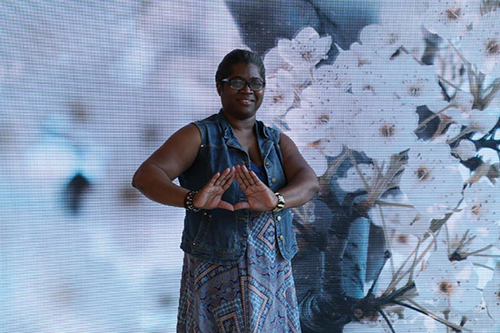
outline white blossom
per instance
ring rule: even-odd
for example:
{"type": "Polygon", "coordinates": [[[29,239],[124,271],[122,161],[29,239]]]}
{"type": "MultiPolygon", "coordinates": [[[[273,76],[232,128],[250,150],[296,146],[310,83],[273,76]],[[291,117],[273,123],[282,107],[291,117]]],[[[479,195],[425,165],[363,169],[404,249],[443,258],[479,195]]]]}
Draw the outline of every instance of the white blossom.
{"type": "Polygon", "coordinates": [[[410,201],[424,218],[443,218],[444,214],[455,208],[461,198],[461,192],[463,184],[463,180],[458,169],[459,160],[451,156],[451,151],[449,145],[437,142],[425,142],[419,141],[410,149],[408,162],[401,178],[400,185],[401,191],[407,195],[410,201]]]}
{"type": "Polygon", "coordinates": [[[489,132],[495,125],[498,120],[499,116],[499,112],[490,108],[484,110],[479,110],[473,109],[469,115],[468,122],[468,127],[473,130],[481,134],[485,134],[489,132]]]}
{"type": "Polygon", "coordinates": [[[384,160],[388,161],[391,155],[405,150],[412,146],[417,140],[417,136],[413,132],[418,124],[418,116],[413,109],[407,106],[397,104],[396,102],[375,96],[366,96],[361,105],[362,111],[352,116],[353,120],[353,126],[351,132],[351,136],[350,147],[356,150],[363,151],[371,158],[376,159],[380,164],[384,160]]]}
{"type": "MultiPolygon", "coordinates": [[[[404,314],[404,319],[398,320],[393,325],[394,330],[398,333],[413,333],[422,332],[429,333],[427,332],[440,333],[446,333],[446,326],[429,317],[430,316],[425,316],[408,309],[405,309],[404,314]]],[[[390,333],[388,330],[386,333],[390,333]]]]}
{"type": "Polygon", "coordinates": [[[334,121],[334,115],[329,106],[333,101],[333,97],[323,94],[315,86],[311,86],[302,91],[300,98],[301,107],[290,110],[287,114],[285,118],[292,131],[298,131],[305,135],[305,137],[299,140],[310,142],[323,139],[330,134],[329,128],[331,127],[334,121]]]}
{"type": "Polygon", "coordinates": [[[494,108],[490,108],[483,110],[473,109],[474,97],[471,93],[459,91],[450,103],[451,107],[443,112],[446,116],[450,117],[459,124],[468,127],[473,130],[483,134],[487,133],[495,124],[499,116],[499,112],[494,108]]]}
{"type": "Polygon", "coordinates": [[[444,137],[440,140],[443,142],[445,142],[453,138],[454,138],[461,133],[461,129],[462,125],[454,123],[451,123],[448,128],[444,134],[444,137]]]}
{"type": "Polygon", "coordinates": [[[500,220],[500,183],[493,185],[487,180],[474,183],[464,191],[464,201],[465,205],[463,209],[465,221],[469,221],[468,225],[472,231],[473,234],[478,235],[480,239],[488,244],[495,244],[499,245],[499,228],[498,224],[500,220]]]}
{"type": "Polygon", "coordinates": [[[344,64],[344,68],[355,68],[362,67],[368,64],[371,64],[378,61],[382,58],[379,54],[373,51],[369,46],[355,42],[350,45],[349,50],[344,50],[340,49],[339,53],[335,59],[335,64],[344,64]]]}
{"type": "MultiPolygon", "coordinates": [[[[498,317],[490,317],[487,312],[482,312],[484,313],[469,315],[465,316],[466,320],[465,324],[462,326],[467,329],[468,329],[472,332],[477,333],[484,333],[499,332],[500,328],[500,323],[494,319],[498,317]]],[[[457,318],[457,322],[459,322],[458,320],[464,318],[457,318]]]]}
{"type": "Polygon", "coordinates": [[[438,78],[435,71],[434,65],[421,65],[408,54],[401,54],[393,60],[390,67],[392,69],[386,74],[388,79],[386,85],[388,92],[394,92],[397,99],[403,104],[415,107],[422,105],[427,105],[430,110],[439,111],[447,105],[442,94],[442,90],[439,84],[438,78]]]}
{"type": "Polygon", "coordinates": [[[455,119],[459,117],[454,117],[452,110],[457,110],[460,115],[469,113],[472,109],[474,102],[474,96],[470,92],[458,90],[450,103],[451,109],[444,111],[447,115],[455,119]]]}
{"type": "MultiPolygon", "coordinates": [[[[333,65],[335,76],[333,81],[337,83],[335,86],[346,92],[349,91],[356,95],[358,94],[369,93],[376,95],[376,90],[374,86],[378,84],[384,84],[382,74],[387,72],[387,63],[390,61],[388,57],[381,56],[368,45],[360,44],[356,42],[350,45],[350,49],[346,51],[341,50],[337,56],[333,65]]],[[[324,77],[329,78],[324,73],[322,76],[318,75],[320,79],[324,77]]]]}
{"type": "Polygon", "coordinates": [[[277,71],[276,75],[270,78],[266,81],[266,85],[262,110],[259,111],[259,118],[266,123],[271,124],[272,119],[276,117],[283,116],[287,110],[291,107],[295,97],[294,90],[292,83],[293,78],[289,72],[281,69],[277,71]]]}
{"type": "Polygon", "coordinates": [[[407,258],[414,251],[417,246],[418,242],[418,238],[410,233],[397,231],[398,230],[392,230],[389,234],[390,236],[388,240],[390,244],[393,254],[401,256],[403,260],[407,258]]]}
{"type": "Polygon", "coordinates": [[[357,96],[376,96],[394,99],[397,99],[393,92],[388,92],[387,83],[391,80],[387,76],[387,66],[390,65],[389,60],[386,60],[382,63],[373,63],[365,65],[362,67],[353,69],[350,75],[351,79],[352,93],[357,96]]]}
{"type": "MultiPolygon", "coordinates": [[[[422,218],[416,209],[411,207],[385,205],[381,204],[382,205],[375,205],[368,213],[373,223],[378,226],[383,227],[384,225],[388,228],[392,228],[399,232],[408,233],[421,239],[428,230],[430,225],[430,220],[422,218]]],[[[384,202],[397,204],[410,205],[410,201],[405,194],[399,193],[397,194],[390,194],[383,197],[380,199],[384,202]]]]}
{"type": "Polygon", "coordinates": [[[469,62],[477,66],[479,70],[485,74],[490,74],[497,77],[500,76],[500,11],[493,11],[483,16],[473,24],[472,30],[465,34],[459,43],[460,51],[469,62]]]}
{"type": "Polygon", "coordinates": [[[489,314],[498,321],[500,321],[500,266],[496,266],[492,279],[488,282],[483,290],[483,295],[489,314]]]}
{"type": "Polygon", "coordinates": [[[492,243],[494,235],[499,235],[499,230],[498,226],[491,225],[488,229],[492,236],[486,235],[483,239],[483,235],[488,232],[488,230],[479,226],[477,227],[470,223],[463,210],[462,211],[453,213],[446,223],[446,232],[443,232],[438,235],[439,242],[448,248],[451,256],[452,255],[458,258],[468,259],[466,260],[473,263],[478,263],[483,265],[487,264],[489,258],[481,255],[486,254],[491,254],[492,249],[481,252],[480,256],[470,255],[469,254],[484,248],[492,243]]]}
{"type": "Polygon", "coordinates": [[[458,146],[452,149],[451,151],[459,156],[462,161],[465,161],[475,156],[476,154],[476,148],[475,144],[471,141],[466,139],[460,141],[458,146]]]}
{"type": "Polygon", "coordinates": [[[494,185],[487,180],[474,183],[464,191],[464,200],[466,204],[466,208],[464,211],[466,212],[467,218],[475,222],[483,221],[489,223],[495,223],[500,221],[500,182],[494,185]]]}
{"type": "Polygon", "coordinates": [[[469,311],[474,308],[475,305],[481,301],[481,295],[477,288],[478,277],[473,267],[472,263],[465,261],[457,261],[451,262],[448,257],[445,248],[442,249],[438,248],[428,259],[424,268],[415,279],[418,295],[416,299],[421,305],[426,305],[432,309],[443,311],[449,309],[462,313],[469,311]]]}
{"type": "Polygon", "coordinates": [[[434,65],[421,65],[410,55],[403,53],[394,58],[376,58],[369,64],[355,68],[349,71],[346,76],[351,82],[353,94],[360,96],[369,95],[382,97],[385,99],[393,99],[400,104],[409,106],[416,108],[417,106],[426,105],[433,111],[439,111],[448,104],[444,99],[435,70],[434,65]]]}
{"type": "Polygon", "coordinates": [[[320,37],[318,33],[311,27],[306,27],[299,32],[294,39],[290,40],[286,39],[282,39],[278,41],[278,47],[279,53],[283,59],[294,67],[309,69],[313,68],[320,60],[327,58],[327,53],[331,46],[332,39],[331,36],[320,37]]]}
{"type": "Polygon", "coordinates": [[[387,21],[382,24],[372,24],[364,27],[360,34],[360,41],[365,46],[373,49],[373,53],[376,53],[388,58],[394,54],[399,49],[403,46],[408,46],[409,49],[414,49],[418,48],[417,54],[421,53],[424,48],[424,43],[420,27],[420,23],[415,21],[409,21],[410,26],[406,26],[403,28],[400,26],[395,26],[396,21],[387,21]]]}
{"type": "Polygon", "coordinates": [[[332,156],[338,155],[342,150],[342,145],[351,140],[350,132],[353,128],[352,123],[353,121],[351,112],[361,112],[354,109],[356,107],[355,102],[350,94],[340,94],[334,91],[325,94],[324,89],[314,85],[305,89],[302,93],[300,99],[301,107],[292,109],[287,113],[285,119],[298,142],[314,146],[322,151],[325,155],[332,156]]]}
{"type": "Polygon", "coordinates": [[[317,142],[311,141],[305,141],[303,133],[299,131],[291,131],[286,133],[294,142],[297,146],[298,150],[315,172],[318,177],[322,175],[326,172],[328,166],[326,156],[318,146],[317,142]]]}
{"type": "Polygon", "coordinates": [[[279,52],[278,47],[274,47],[265,54],[263,62],[266,70],[266,76],[269,78],[274,76],[278,70],[283,70],[290,71],[293,67],[285,61],[281,56],[279,52]]]}
{"type": "Polygon", "coordinates": [[[342,60],[337,63],[336,61],[333,65],[324,65],[315,70],[313,74],[315,79],[314,86],[322,90],[322,92],[326,94],[336,92],[340,92],[347,93],[350,88],[352,84],[353,79],[351,75],[349,75],[350,71],[353,67],[347,62],[342,60]]]}
{"type": "Polygon", "coordinates": [[[381,4],[379,29],[373,31],[369,34],[362,32],[360,38],[364,44],[368,44],[373,49],[372,53],[384,53],[391,56],[396,50],[402,46],[413,55],[420,59],[426,47],[422,32],[422,16],[427,7],[427,1],[406,1],[397,6],[392,1],[385,1],[381,4]],[[376,46],[381,44],[381,49],[376,46]]]}
{"type": "Polygon", "coordinates": [[[479,9],[480,1],[460,0],[436,0],[428,2],[428,9],[422,14],[422,22],[426,29],[433,33],[438,34],[441,38],[451,39],[462,36],[466,32],[467,28],[480,14],[479,9]]]}
{"type": "MultiPolygon", "coordinates": [[[[451,322],[461,326],[475,333],[485,333],[498,332],[500,327],[500,321],[496,321],[490,316],[493,314],[489,314],[489,309],[487,309],[486,303],[483,298],[478,301],[479,300],[476,299],[472,300],[478,303],[474,304],[470,304],[474,306],[471,310],[466,313],[462,313],[452,312],[448,314],[448,320],[451,322]]],[[[484,296],[484,290],[483,293],[484,296]]]]}

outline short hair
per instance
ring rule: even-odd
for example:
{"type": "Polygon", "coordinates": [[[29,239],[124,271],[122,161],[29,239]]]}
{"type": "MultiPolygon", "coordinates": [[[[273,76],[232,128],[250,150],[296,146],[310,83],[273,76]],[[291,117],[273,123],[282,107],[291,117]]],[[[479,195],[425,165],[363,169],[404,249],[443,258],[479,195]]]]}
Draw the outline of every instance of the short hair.
{"type": "Polygon", "coordinates": [[[263,80],[265,80],[265,67],[262,60],[259,55],[251,51],[242,49],[235,49],[228,53],[219,64],[215,77],[216,82],[220,82],[222,79],[226,78],[231,75],[233,66],[239,63],[250,64],[256,65],[263,80]]]}

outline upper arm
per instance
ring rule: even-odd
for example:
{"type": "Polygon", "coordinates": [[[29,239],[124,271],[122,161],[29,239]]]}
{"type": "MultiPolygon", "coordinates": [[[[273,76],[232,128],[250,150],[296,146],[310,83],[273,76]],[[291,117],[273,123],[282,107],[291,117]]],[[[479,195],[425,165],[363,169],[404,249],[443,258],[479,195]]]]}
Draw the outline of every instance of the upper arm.
{"type": "Polygon", "coordinates": [[[144,165],[148,164],[156,166],[163,170],[171,180],[175,179],[193,164],[197,156],[201,143],[201,134],[197,126],[193,124],[189,124],[180,129],[167,139],[167,141],[150,156],[143,164],[144,165]]]}
{"type": "Polygon", "coordinates": [[[309,165],[300,153],[294,142],[284,133],[280,133],[280,147],[283,157],[283,166],[285,173],[288,182],[292,181],[295,177],[299,175],[312,180],[316,181],[316,176],[314,171],[309,165]]]}

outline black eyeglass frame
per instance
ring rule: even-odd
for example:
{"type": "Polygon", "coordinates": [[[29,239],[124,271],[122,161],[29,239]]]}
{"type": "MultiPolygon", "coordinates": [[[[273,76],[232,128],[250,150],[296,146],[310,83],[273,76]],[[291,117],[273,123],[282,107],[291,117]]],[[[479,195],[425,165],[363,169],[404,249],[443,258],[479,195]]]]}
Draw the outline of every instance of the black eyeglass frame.
{"type": "Polygon", "coordinates": [[[237,77],[235,78],[230,79],[226,78],[221,80],[222,83],[229,83],[230,87],[235,90],[237,90],[239,91],[243,89],[248,85],[250,89],[254,92],[262,91],[265,88],[266,82],[260,79],[256,78],[253,79],[249,81],[244,80],[241,78],[237,77]],[[246,83],[240,88],[235,88],[231,85],[232,81],[236,81],[236,80],[246,83]],[[256,89],[252,88],[252,83],[256,81],[258,81],[262,82],[262,88],[258,89],[256,89]]]}

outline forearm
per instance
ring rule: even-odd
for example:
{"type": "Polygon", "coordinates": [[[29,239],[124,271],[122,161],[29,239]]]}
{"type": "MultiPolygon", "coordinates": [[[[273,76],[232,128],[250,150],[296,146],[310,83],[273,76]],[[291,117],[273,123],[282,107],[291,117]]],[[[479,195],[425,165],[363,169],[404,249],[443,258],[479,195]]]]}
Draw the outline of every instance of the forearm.
{"type": "Polygon", "coordinates": [[[160,168],[152,164],[146,164],[139,168],[133,177],[132,186],[136,188],[145,196],[151,200],[166,205],[180,207],[184,207],[184,199],[189,190],[174,184],[165,172],[160,168]]]}
{"type": "Polygon", "coordinates": [[[287,185],[278,192],[282,194],[285,200],[285,208],[291,208],[300,206],[304,204],[314,197],[318,191],[319,187],[319,183],[314,173],[304,172],[306,173],[300,174],[300,173],[295,177],[289,181],[287,185]]]}

